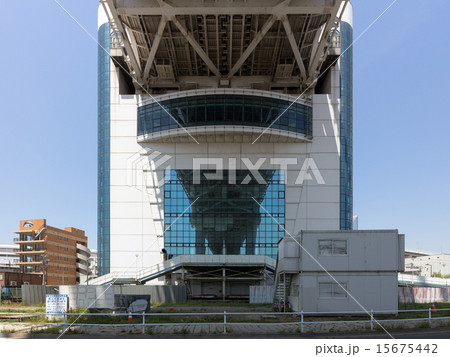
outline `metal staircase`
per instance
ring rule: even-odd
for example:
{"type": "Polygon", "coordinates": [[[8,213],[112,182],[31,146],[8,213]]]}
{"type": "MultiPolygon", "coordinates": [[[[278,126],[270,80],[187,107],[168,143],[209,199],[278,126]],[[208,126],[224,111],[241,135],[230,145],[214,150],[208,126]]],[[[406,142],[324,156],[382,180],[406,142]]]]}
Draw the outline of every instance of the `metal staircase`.
{"type": "Polygon", "coordinates": [[[161,262],[151,267],[140,270],[136,272],[113,272],[88,281],[90,285],[123,284],[142,284],[175,271],[183,267],[234,267],[235,269],[239,267],[264,267],[270,271],[274,271],[275,261],[267,256],[259,255],[250,256],[242,255],[181,255],[169,260],[161,262]]]}
{"type": "Polygon", "coordinates": [[[274,293],[274,309],[278,311],[282,311],[286,312],[290,310],[290,305],[289,300],[290,290],[292,275],[287,273],[282,272],[282,273],[277,274],[276,281],[275,280],[276,287],[274,293]]]}
{"type": "Polygon", "coordinates": [[[89,284],[93,285],[120,284],[130,284],[145,283],[145,282],[159,277],[178,269],[182,266],[182,260],[184,256],[179,256],[175,258],[167,261],[162,262],[151,267],[140,270],[137,272],[115,272],[107,274],[91,280],[89,284]]]}

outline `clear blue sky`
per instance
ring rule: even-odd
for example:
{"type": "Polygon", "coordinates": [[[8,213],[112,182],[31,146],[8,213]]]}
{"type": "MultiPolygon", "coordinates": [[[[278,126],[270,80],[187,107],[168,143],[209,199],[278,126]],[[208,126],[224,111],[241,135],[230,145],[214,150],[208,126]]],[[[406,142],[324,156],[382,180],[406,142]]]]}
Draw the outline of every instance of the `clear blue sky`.
{"type": "MultiPolygon", "coordinates": [[[[400,0],[354,45],[354,213],[358,215],[360,229],[383,228],[397,228],[406,235],[407,248],[450,252],[450,117],[449,113],[450,55],[448,28],[449,0],[400,0]]],[[[0,243],[11,243],[20,219],[47,218],[48,224],[59,227],[73,226],[87,231],[90,247],[96,247],[97,123],[97,45],[53,0],[2,1],[1,10],[4,15],[0,24],[3,46],[0,92],[1,103],[0,158],[0,243]]],[[[354,0],[354,38],[358,36],[392,2],[384,0],[368,1],[354,0]]],[[[59,0],[95,38],[97,31],[97,0],[59,0]]]]}

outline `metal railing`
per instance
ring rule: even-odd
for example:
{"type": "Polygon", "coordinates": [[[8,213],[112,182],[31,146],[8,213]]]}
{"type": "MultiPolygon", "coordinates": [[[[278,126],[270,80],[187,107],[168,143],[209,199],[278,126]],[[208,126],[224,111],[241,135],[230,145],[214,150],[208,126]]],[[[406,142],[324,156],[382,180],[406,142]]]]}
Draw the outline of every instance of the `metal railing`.
{"type": "MultiPolygon", "coordinates": [[[[223,258],[218,258],[220,256],[208,255],[200,256],[200,257],[192,255],[181,255],[166,261],[164,261],[147,268],[141,269],[137,271],[113,272],[98,277],[90,281],[91,285],[102,285],[115,282],[120,279],[132,281],[137,280],[141,282],[147,281],[155,278],[184,265],[190,265],[210,263],[223,263],[222,259],[230,263],[242,265],[241,256],[236,256],[230,255],[223,258]]],[[[275,261],[267,256],[256,255],[246,259],[251,263],[254,263],[267,266],[265,267],[273,267],[275,261]]]]}
{"type": "Polygon", "coordinates": [[[399,284],[416,287],[450,287],[450,279],[433,277],[419,276],[410,274],[400,273],[398,275],[398,280],[399,284]]]}
{"type": "Polygon", "coordinates": [[[404,310],[381,310],[373,311],[372,309],[368,315],[364,311],[326,312],[226,312],[203,312],[181,313],[171,312],[163,313],[128,313],[124,312],[116,313],[66,313],[56,314],[17,312],[0,312],[0,328],[4,325],[17,325],[56,326],[60,328],[64,331],[70,327],[83,326],[96,327],[141,327],[142,334],[146,334],[146,329],[150,327],[174,326],[223,326],[223,334],[228,333],[227,328],[238,325],[253,326],[266,326],[270,325],[283,326],[298,326],[298,332],[303,333],[306,326],[310,325],[325,324],[366,324],[370,326],[370,330],[374,330],[377,324],[392,322],[425,321],[431,327],[432,321],[445,320],[450,320],[450,316],[433,316],[433,313],[437,313],[440,311],[450,311],[450,308],[444,309],[439,309],[430,308],[426,309],[404,310]],[[133,319],[140,319],[139,323],[124,323],[120,322],[116,323],[93,323],[77,322],[77,318],[72,322],[68,320],[72,316],[99,316],[115,318],[123,316],[133,319]],[[160,316],[177,317],[222,316],[221,321],[201,322],[151,322],[152,317],[162,317],[160,316]],[[245,322],[230,321],[230,318],[237,315],[256,316],[265,316],[269,317],[280,316],[291,316],[294,321],[270,322],[249,321],[245,322]],[[348,315],[357,315],[367,316],[365,319],[353,320],[323,320],[305,321],[305,317],[311,316],[315,317],[324,316],[342,316],[343,314],[348,315]],[[403,313],[426,313],[426,317],[399,318],[398,315],[394,318],[386,319],[375,318],[374,315],[400,314],[403,313]],[[41,316],[45,316],[51,319],[56,316],[61,320],[57,321],[36,322],[30,321],[4,321],[9,317],[13,319],[26,319],[41,316]]]}

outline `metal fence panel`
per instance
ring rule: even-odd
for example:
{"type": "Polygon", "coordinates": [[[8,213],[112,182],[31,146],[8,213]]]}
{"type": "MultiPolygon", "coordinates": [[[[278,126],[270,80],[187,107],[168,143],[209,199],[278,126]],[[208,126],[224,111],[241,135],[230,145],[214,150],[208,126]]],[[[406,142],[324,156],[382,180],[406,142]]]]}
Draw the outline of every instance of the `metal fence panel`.
{"type": "Polygon", "coordinates": [[[250,303],[273,303],[274,287],[272,286],[250,286],[249,289],[249,295],[250,303]]]}
{"type": "MultiPolygon", "coordinates": [[[[12,325],[60,326],[64,329],[71,326],[112,327],[126,327],[141,326],[143,335],[149,326],[164,326],[168,327],[183,326],[223,325],[224,333],[227,333],[227,326],[247,325],[248,326],[299,326],[300,332],[304,332],[304,326],[336,324],[353,326],[358,323],[369,327],[372,331],[374,328],[374,324],[384,323],[389,324],[396,323],[428,321],[430,327],[433,326],[432,321],[442,321],[449,320],[450,316],[440,316],[433,317],[431,308],[427,309],[405,310],[399,312],[424,312],[428,311],[428,317],[404,318],[399,317],[392,319],[374,319],[373,315],[377,313],[383,314],[387,311],[370,311],[370,319],[360,320],[331,320],[327,321],[323,320],[304,321],[303,316],[308,315],[314,316],[318,314],[314,312],[291,312],[287,313],[267,312],[225,312],[167,313],[139,313],[131,314],[133,319],[133,323],[124,323],[126,322],[112,324],[86,323],[75,322],[70,324],[66,321],[68,316],[78,316],[81,314],[73,313],[64,313],[64,321],[54,322],[46,322],[32,323],[25,321],[17,321],[0,322],[0,326],[5,324],[12,325]],[[223,322],[218,321],[216,322],[151,322],[151,318],[146,320],[146,317],[157,316],[208,316],[206,315],[223,316],[223,322]],[[226,319],[231,315],[260,315],[281,316],[292,315],[298,317],[298,321],[282,322],[238,321],[232,322],[226,319]]],[[[131,315],[128,313],[83,313],[80,315],[93,316],[104,316],[117,317],[121,316],[125,317],[131,315]]],[[[1,317],[16,315],[23,317],[43,316],[46,313],[6,313],[0,312],[1,317]]],[[[348,314],[348,311],[335,312],[332,313],[337,315],[348,314]]],[[[450,309],[439,309],[436,311],[450,311],[450,309]]]]}
{"type": "Polygon", "coordinates": [[[399,302],[404,303],[425,303],[442,302],[446,302],[450,301],[450,288],[436,287],[399,287],[398,292],[399,302]]]}
{"type": "Polygon", "coordinates": [[[151,295],[152,303],[159,302],[171,303],[182,302],[187,302],[187,295],[186,286],[153,285],[143,285],[139,286],[135,285],[127,285],[121,286],[117,285],[119,286],[114,286],[114,294],[119,295],[151,295]]]}
{"type": "Polygon", "coordinates": [[[33,305],[45,303],[45,298],[46,294],[56,294],[60,291],[58,286],[53,286],[31,285],[22,285],[22,302],[29,305],[33,305]]]}

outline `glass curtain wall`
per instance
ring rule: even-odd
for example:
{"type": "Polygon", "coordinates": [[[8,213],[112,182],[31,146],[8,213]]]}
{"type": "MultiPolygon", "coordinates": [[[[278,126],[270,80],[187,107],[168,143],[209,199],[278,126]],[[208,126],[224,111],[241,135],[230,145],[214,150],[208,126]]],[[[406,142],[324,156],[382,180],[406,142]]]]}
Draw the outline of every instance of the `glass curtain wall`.
{"type": "Polygon", "coordinates": [[[272,128],[290,131],[310,136],[312,135],[312,110],[310,106],[267,97],[236,95],[209,95],[191,96],[162,101],[145,105],[138,108],[138,135],[153,133],[177,128],[181,125],[185,127],[215,125],[236,125],[266,127],[273,123],[272,128]]]}
{"type": "Polygon", "coordinates": [[[110,27],[107,22],[100,27],[98,34],[98,136],[98,225],[97,229],[98,233],[98,263],[99,275],[103,275],[109,273],[110,267],[110,206],[109,200],[110,190],[110,109],[110,60],[109,56],[110,36],[110,27]]]}
{"type": "Polygon", "coordinates": [[[353,154],[353,138],[353,66],[353,53],[351,45],[353,40],[353,31],[351,26],[347,23],[341,21],[341,50],[343,54],[340,59],[341,71],[341,111],[340,126],[341,148],[340,171],[340,230],[351,230],[353,218],[353,154]]]}
{"type": "Polygon", "coordinates": [[[265,255],[276,259],[278,241],[284,236],[285,212],[285,195],[284,174],[282,170],[260,170],[259,172],[266,183],[258,183],[247,170],[237,170],[235,176],[225,169],[221,180],[208,180],[203,174],[209,171],[201,171],[200,183],[194,183],[193,170],[167,170],[166,175],[164,207],[165,215],[165,232],[164,236],[165,246],[169,259],[179,255],[188,254],[265,255]],[[251,177],[250,181],[244,185],[246,177],[251,177]],[[235,180],[234,184],[229,182],[235,180]],[[258,201],[264,209],[259,206],[258,201]]]}

